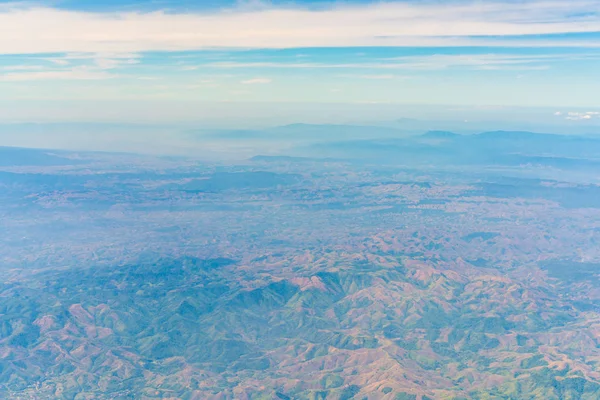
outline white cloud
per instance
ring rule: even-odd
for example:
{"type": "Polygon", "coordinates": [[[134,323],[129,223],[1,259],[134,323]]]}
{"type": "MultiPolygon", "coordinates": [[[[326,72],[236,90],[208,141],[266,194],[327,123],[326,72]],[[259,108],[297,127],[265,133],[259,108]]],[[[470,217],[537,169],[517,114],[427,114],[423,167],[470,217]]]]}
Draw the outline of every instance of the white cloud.
{"type": "Polygon", "coordinates": [[[45,65],[21,65],[0,67],[0,81],[6,82],[23,81],[60,80],[92,80],[109,79],[118,76],[113,73],[108,73],[108,70],[113,70],[125,65],[130,65],[139,63],[141,57],[137,54],[131,53],[68,53],[60,57],[42,58],[34,57],[32,58],[52,63],[52,66],[45,65]],[[1,73],[1,71],[9,71],[5,73],[1,73]]]}
{"type": "Polygon", "coordinates": [[[12,72],[0,74],[0,82],[36,81],[47,80],[97,80],[114,78],[116,75],[101,71],[84,67],[78,67],[74,68],[61,70],[47,70],[31,72],[12,72]]]}
{"type": "Polygon", "coordinates": [[[396,77],[395,75],[387,74],[380,74],[378,75],[362,75],[358,76],[358,78],[367,79],[380,80],[384,80],[395,79],[396,77]]]}
{"type": "Polygon", "coordinates": [[[222,68],[294,68],[292,69],[301,68],[342,68],[346,66],[351,66],[351,64],[331,64],[309,63],[294,63],[272,62],[244,62],[226,61],[224,62],[214,62],[205,65],[209,67],[222,68]]]}
{"type": "MultiPolygon", "coordinates": [[[[461,54],[445,55],[438,54],[423,56],[407,56],[375,60],[376,62],[342,63],[297,63],[275,62],[240,62],[230,61],[209,63],[205,66],[219,68],[259,68],[312,69],[324,68],[334,69],[387,69],[410,70],[441,70],[453,68],[464,68],[483,71],[510,70],[520,71],[535,70],[544,70],[549,68],[548,63],[567,58],[573,60],[598,58],[597,54],[566,54],[544,55],[525,55],[493,54],[479,54],[465,55],[461,54]]],[[[382,75],[371,75],[372,79],[391,79],[394,75],[384,74],[382,75]]],[[[365,79],[370,75],[363,75],[365,79]]]]}
{"type": "Polygon", "coordinates": [[[43,66],[37,65],[10,65],[6,66],[0,67],[0,71],[31,71],[40,70],[44,68],[43,66]]]}
{"type": "Polygon", "coordinates": [[[357,80],[402,80],[411,79],[411,76],[404,75],[388,74],[341,74],[336,77],[345,78],[349,78],[357,80]]]}
{"type": "Polygon", "coordinates": [[[248,84],[246,85],[253,84],[267,84],[272,82],[272,80],[267,78],[252,78],[254,79],[250,79],[241,81],[242,84],[248,84]]]}
{"type": "MultiPolygon", "coordinates": [[[[590,120],[594,118],[600,118],[600,112],[596,111],[590,111],[586,112],[568,112],[566,115],[565,119],[570,120],[576,121],[579,120],[590,120]]],[[[557,115],[561,115],[559,114],[554,114],[557,115]]]]}
{"type": "Polygon", "coordinates": [[[267,48],[377,46],[461,46],[476,45],[509,46],[550,46],[554,45],[600,47],[600,42],[593,38],[568,41],[561,39],[519,39],[501,40],[497,38],[512,35],[536,35],[600,31],[600,0],[575,0],[569,1],[531,0],[522,2],[482,2],[441,4],[437,2],[412,3],[398,2],[345,6],[313,10],[294,8],[245,7],[208,13],[138,12],[108,13],[86,12],[35,6],[6,5],[0,8],[0,54],[88,52],[122,52],[167,51],[224,48],[267,48]]]}
{"type": "Polygon", "coordinates": [[[72,64],[75,62],[84,62],[89,61],[93,63],[97,69],[114,69],[126,65],[139,64],[141,57],[139,54],[126,52],[122,53],[108,52],[71,52],[59,57],[41,58],[58,66],[67,66],[72,64]]]}
{"type": "Polygon", "coordinates": [[[51,58],[47,60],[57,65],[64,66],[69,65],[70,63],[69,61],[63,58],[51,58]]]}
{"type": "Polygon", "coordinates": [[[99,57],[94,59],[94,62],[97,67],[101,69],[114,69],[124,65],[131,65],[139,63],[139,60],[135,59],[129,59],[109,58],[105,58],[99,57]]]}
{"type": "Polygon", "coordinates": [[[192,83],[186,86],[187,89],[196,89],[215,88],[221,86],[213,80],[209,79],[203,79],[193,83],[192,83]]]}

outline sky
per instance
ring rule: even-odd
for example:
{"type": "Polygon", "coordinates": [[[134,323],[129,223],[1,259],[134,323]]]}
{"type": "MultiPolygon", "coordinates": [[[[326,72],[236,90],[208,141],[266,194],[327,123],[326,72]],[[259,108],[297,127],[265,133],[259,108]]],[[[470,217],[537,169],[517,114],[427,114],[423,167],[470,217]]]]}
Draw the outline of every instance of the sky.
{"type": "Polygon", "coordinates": [[[315,121],[330,122],[408,117],[468,119],[481,110],[498,110],[494,119],[513,118],[517,109],[532,109],[537,119],[565,124],[600,124],[600,0],[404,1],[242,1],[218,0],[195,1],[145,0],[55,0],[51,1],[0,2],[0,123],[41,121],[152,122],[211,122],[236,125],[315,121]]]}

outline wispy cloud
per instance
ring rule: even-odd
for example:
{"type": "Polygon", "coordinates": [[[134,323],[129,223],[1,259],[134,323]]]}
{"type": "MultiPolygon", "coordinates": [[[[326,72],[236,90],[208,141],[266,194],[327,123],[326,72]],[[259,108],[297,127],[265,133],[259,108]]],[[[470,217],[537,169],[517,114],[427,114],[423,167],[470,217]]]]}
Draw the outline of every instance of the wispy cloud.
{"type": "MultiPolygon", "coordinates": [[[[567,112],[565,115],[565,119],[575,121],[583,120],[600,119],[600,112],[596,111],[589,111],[587,112],[567,112]]],[[[554,114],[558,116],[559,116],[564,114],[559,112],[554,114]]]]}
{"type": "Polygon", "coordinates": [[[215,88],[220,86],[220,84],[215,82],[214,80],[208,79],[204,79],[188,85],[187,84],[186,88],[191,89],[200,89],[211,88],[215,88]]]}
{"type": "Polygon", "coordinates": [[[60,70],[48,70],[36,71],[18,72],[0,73],[0,81],[5,82],[32,81],[51,80],[97,80],[114,78],[115,75],[102,71],[81,67],[77,67],[75,68],[60,70]]]}
{"type": "Polygon", "coordinates": [[[131,65],[140,63],[138,59],[128,58],[124,59],[118,58],[95,58],[94,62],[98,68],[103,69],[114,69],[126,65],[131,65]]]}
{"type": "Polygon", "coordinates": [[[138,64],[141,59],[140,55],[132,53],[68,53],[64,55],[53,57],[31,57],[32,60],[38,61],[47,65],[28,64],[0,66],[0,81],[8,82],[21,81],[62,80],[96,80],[113,78],[119,76],[113,71],[124,66],[138,64]]]}
{"type": "Polygon", "coordinates": [[[70,63],[67,59],[63,58],[49,58],[45,60],[47,60],[56,65],[65,66],[70,64],[70,63]]]}
{"type": "MultiPolygon", "coordinates": [[[[282,62],[237,62],[233,61],[209,63],[205,66],[217,68],[270,68],[293,69],[389,69],[406,70],[442,70],[456,68],[478,70],[541,70],[548,69],[551,62],[564,59],[566,56],[562,54],[548,55],[475,54],[469,55],[455,54],[449,55],[434,54],[425,56],[407,56],[376,60],[376,62],[330,63],[304,63],[282,62]]],[[[376,74],[374,75],[361,75],[365,78],[380,79],[390,79],[395,76],[388,74],[376,74]]],[[[568,55],[571,60],[579,58],[592,57],[599,57],[591,53],[590,55],[568,55]]]]}
{"type": "Polygon", "coordinates": [[[80,53],[68,53],[59,57],[46,58],[45,60],[49,61],[57,65],[64,66],[69,65],[74,62],[91,61],[98,69],[114,69],[121,66],[138,64],[142,56],[136,53],[125,52],[123,53],[115,52],[82,52],[80,53]]]}
{"type": "Polygon", "coordinates": [[[600,32],[600,0],[572,0],[567,2],[550,0],[530,0],[518,2],[452,2],[448,4],[433,2],[413,3],[399,2],[368,4],[315,9],[261,7],[257,8],[240,8],[208,13],[138,12],[116,13],[95,13],[26,5],[7,5],[0,8],[0,54],[88,52],[131,52],[187,50],[218,48],[290,48],[313,47],[388,46],[461,46],[478,45],[501,46],[540,46],[553,45],[600,47],[600,42],[592,36],[571,41],[554,37],[540,39],[540,35],[600,32]],[[527,38],[521,35],[539,35],[527,38]],[[500,40],[510,36],[511,40],[500,40]]]}
{"type": "Polygon", "coordinates": [[[253,84],[267,84],[272,82],[272,80],[268,78],[252,78],[254,79],[250,79],[241,81],[242,84],[250,85],[253,84]]]}
{"type": "Polygon", "coordinates": [[[404,80],[412,78],[406,75],[388,74],[340,74],[336,77],[345,78],[350,78],[356,80],[404,80]]]}
{"type": "Polygon", "coordinates": [[[39,65],[8,65],[6,66],[0,66],[0,71],[34,71],[44,69],[44,67],[39,65]]]}
{"type": "MultiPolygon", "coordinates": [[[[432,70],[448,69],[457,67],[474,69],[479,70],[530,70],[547,69],[548,67],[545,63],[562,59],[564,55],[532,55],[510,54],[492,54],[455,54],[451,55],[443,54],[437,54],[425,56],[409,56],[392,58],[388,60],[400,64],[394,64],[407,69],[416,69],[421,70],[425,69],[432,70]]],[[[571,60],[574,56],[570,55],[571,60]]]]}
{"type": "Polygon", "coordinates": [[[397,77],[396,75],[388,74],[380,74],[378,75],[360,75],[356,76],[357,78],[366,79],[379,80],[383,80],[396,79],[397,77]]]}

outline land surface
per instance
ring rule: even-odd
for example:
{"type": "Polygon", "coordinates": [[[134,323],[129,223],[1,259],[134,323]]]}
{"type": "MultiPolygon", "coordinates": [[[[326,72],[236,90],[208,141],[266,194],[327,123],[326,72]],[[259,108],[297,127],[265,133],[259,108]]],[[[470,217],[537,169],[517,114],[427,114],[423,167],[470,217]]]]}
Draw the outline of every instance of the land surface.
{"type": "Polygon", "coordinates": [[[191,158],[0,148],[0,397],[16,399],[436,399],[599,399],[600,387],[600,142],[592,138],[512,132],[493,132],[467,136],[434,131],[417,137],[295,142],[279,155],[258,156],[236,163],[207,163],[191,158]]]}

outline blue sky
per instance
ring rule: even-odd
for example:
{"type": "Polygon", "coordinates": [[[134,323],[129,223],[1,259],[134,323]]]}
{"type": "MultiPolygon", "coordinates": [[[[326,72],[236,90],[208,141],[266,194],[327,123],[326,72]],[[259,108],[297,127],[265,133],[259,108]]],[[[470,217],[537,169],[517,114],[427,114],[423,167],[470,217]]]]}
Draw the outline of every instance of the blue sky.
{"type": "MultiPolygon", "coordinates": [[[[253,113],[272,115],[274,105],[285,103],[303,105],[325,104],[372,105],[412,105],[458,107],[515,107],[548,108],[548,117],[571,123],[600,121],[600,17],[600,0],[554,1],[550,0],[482,2],[446,1],[329,2],[320,0],[304,1],[203,1],[167,1],[78,0],[74,1],[0,2],[0,104],[4,105],[0,121],[42,120],[46,119],[138,121],[144,117],[132,111],[142,103],[153,104],[152,118],[163,121],[194,118],[193,106],[187,115],[173,112],[169,104],[215,104],[219,110],[227,110],[222,104],[235,104],[236,113],[246,104],[253,104],[253,113]],[[61,103],[67,110],[57,113],[52,106],[61,103]],[[68,114],[69,105],[80,111],[68,114]]],[[[223,119],[232,119],[227,111],[221,111],[223,119]]]]}

